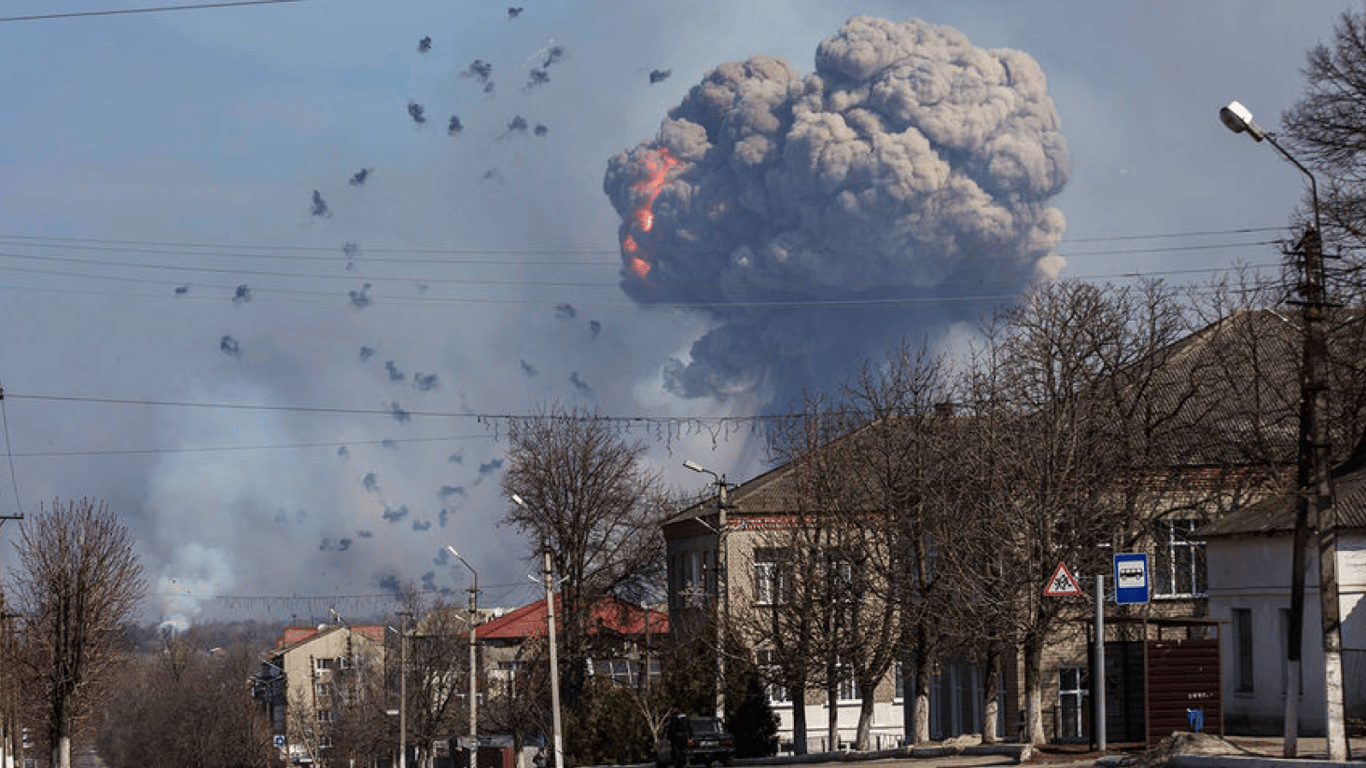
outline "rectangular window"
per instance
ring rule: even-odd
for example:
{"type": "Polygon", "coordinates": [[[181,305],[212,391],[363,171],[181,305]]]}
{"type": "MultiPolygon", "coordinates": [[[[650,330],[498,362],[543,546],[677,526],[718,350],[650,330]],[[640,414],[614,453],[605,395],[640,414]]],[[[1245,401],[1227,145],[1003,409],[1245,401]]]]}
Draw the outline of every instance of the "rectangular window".
{"type": "Polygon", "coordinates": [[[854,668],[850,665],[843,665],[840,669],[840,676],[837,687],[837,697],[840,702],[846,702],[859,701],[861,697],[858,684],[854,674],[854,668]]]}
{"type": "Polygon", "coordinates": [[[1153,546],[1152,573],[1152,596],[1173,598],[1206,596],[1205,542],[1196,540],[1191,536],[1200,523],[1196,520],[1159,520],[1155,525],[1153,546]]]}
{"type": "Polygon", "coordinates": [[[330,698],[333,693],[333,684],[326,682],[320,682],[315,684],[315,695],[319,698],[330,698]]]}
{"type": "Polygon", "coordinates": [[[328,723],[332,722],[332,710],[328,709],[319,709],[317,712],[317,721],[321,723],[328,723]]]}
{"type": "Polygon", "coordinates": [[[754,592],[756,605],[775,605],[784,602],[787,590],[785,567],[786,551],[782,549],[762,548],[754,550],[753,556],[754,592]]]}
{"type": "Polygon", "coordinates": [[[788,704],[791,700],[782,681],[782,668],[777,662],[776,655],[772,649],[759,649],[757,653],[757,662],[761,672],[769,701],[773,704],[788,704]]]}
{"type": "Polygon", "coordinates": [[[1252,614],[1250,609],[1234,608],[1232,612],[1234,627],[1233,638],[1234,642],[1235,672],[1235,693],[1252,693],[1254,689],[1253,678],[1253,647],[1252,614]]]}
{"type": "Polygon", "coordinates": [[[1058,730],[1060,738],[1070,740],[1087,736],[1084,718],[1085,710],[1089,697],[1089,677],[1084,667],[1059,668],[1059,692],[1058,696],[1059,712],[1058,730]]]}

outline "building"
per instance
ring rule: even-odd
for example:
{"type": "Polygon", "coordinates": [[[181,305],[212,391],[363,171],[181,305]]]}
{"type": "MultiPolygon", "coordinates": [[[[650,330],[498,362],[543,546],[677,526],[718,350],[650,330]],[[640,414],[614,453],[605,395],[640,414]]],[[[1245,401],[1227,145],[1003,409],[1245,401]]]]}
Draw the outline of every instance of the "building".
{"type": "Polygon", "coordinates": [[[262,703],[268,715],[282,757],[294,764],[330,765],[335,750],[343,749],[375,708],[365,704],[383,689],[385,625],[349,626],[338,624],[310,628],[286,627],[275,648],[262,655],[260,671],[253,681],[253,695],[262,703]]]}
{"type": "MultiPolygon", "coordinates": [[[[1225,720],[1229,727],[1245,733],[1283,733],[1285,698],[1292,689],[1298,697],[1301,729],[1305,734],[1323,735],[1326,731],[1326,706],[1318,537],[1312,533],[1305,552],[1303,635],[1300,678],[1292,686],[1287,682],[1293,542],[1297,497],[1285,493],[1236,511],[1198,530],[1198,535],[1207,541],[1210,616],[1224,623],[1222,655],[1225,720]]],[[[1349,470],[1336,477],[1334,514],[1337,533],[1336,565],[1347,719],[1360,721],[1366,714],[1366,557],[1366,469],[1349,470]]]]}

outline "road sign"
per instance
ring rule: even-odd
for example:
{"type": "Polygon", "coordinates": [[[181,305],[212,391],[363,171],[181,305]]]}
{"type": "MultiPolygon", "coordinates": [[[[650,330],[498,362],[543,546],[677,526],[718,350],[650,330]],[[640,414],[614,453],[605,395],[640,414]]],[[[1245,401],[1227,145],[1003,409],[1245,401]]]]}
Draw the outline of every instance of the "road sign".
{"type": "Polygon", "coordinates": [[[1114,574],[1116,603],[1125,604],[1148,603],[1149,599],[1148,555],[1144,553],[1123,553],[1114,555],[1114,574]]]}
{"type": "Polygon", "coordinates": [[[286,741],[285,736],[280,734],[275,734],[273,740],[274,746],[277,748],[284,748],[286,741]]]}
{"type": "Polygon", "coordinates": [[[1043,591],[1044,596],[1056,597],[1067,596],[1079,596],[1083,594],[1078,582],[1063,562],[1059,562],[1043,591]]]}

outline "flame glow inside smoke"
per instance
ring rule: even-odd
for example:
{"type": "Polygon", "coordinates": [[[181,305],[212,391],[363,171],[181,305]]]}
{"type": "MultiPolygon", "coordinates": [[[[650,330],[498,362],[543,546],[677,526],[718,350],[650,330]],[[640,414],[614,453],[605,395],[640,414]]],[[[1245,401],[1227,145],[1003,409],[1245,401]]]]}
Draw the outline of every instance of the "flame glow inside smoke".
{"type": "MultiPolygon", "coordinates": [[[[679,164],[679,160],[671,156],[667,148],[662,148],[644,157],[649,176],[633,185],[645,192],[645,200],[636,210],[634,214],[636,229],[641,233],[648,233],[652,230],[654,222],[653,206],[667,180],[668,172],[679,164]]],[[[626,253],[633,254],[631,261],[631,270],[643,280],[651,270],[651,264],[640,255],[636,255],[640,249],[640,245],[632,234],[627,234],[623,241],[623,248],[626,253]]]]}

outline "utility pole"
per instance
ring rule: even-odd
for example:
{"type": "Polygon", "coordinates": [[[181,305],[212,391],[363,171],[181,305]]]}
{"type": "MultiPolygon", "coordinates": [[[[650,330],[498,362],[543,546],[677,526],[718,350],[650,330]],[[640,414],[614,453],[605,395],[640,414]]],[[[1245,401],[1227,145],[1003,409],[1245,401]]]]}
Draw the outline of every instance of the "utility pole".
{"type": "MultiPolygon", "coordinates": [[[[1307,230],[1299,244],[1304,272],[1302,281],[1304,357],[1301,377],[1302,393],[1301,446],[1297,480],[1301,481],[1296,520],[1302,515],[1307,518],[1311,497],[1318,535],[1319,592],[1325,679],[1325,706],[1328,760],[1339,761],[1349,760],[1345,721],[1339,592],[1337,574],[1337,523],[1330,463],[1330,444],[1326,422],[1327,384],[1322,369],[1327,358],[1327,344],[1324,328],[1326,296],[1321,239],[1317,226],[1307,230]]],[[[1298,695],[1298,680],[1287,681],[1287,696],[1298,695]]]]}
{"type": "Polygon", "coordinates": [[[400,620],[400,691],[399,714],[399,732],[398,741],[399,749],[398,768],[406,768],[406,693],[407,661],[407,632],[406,623],[410,612],[399,612],[400,620]]]}
{"type": "Polygon", "coordinates": [[[563,755],[563,745],[561,725],[556,633],[556,623],[554,607],[554,585],[551,567],[551,557],[548,541],[542,540],[543,556],[543,575],[546,593],[547,615],[547,626],[550,651],[553,738],[554,758],[554,768],[564,768],[563,755]]]}

